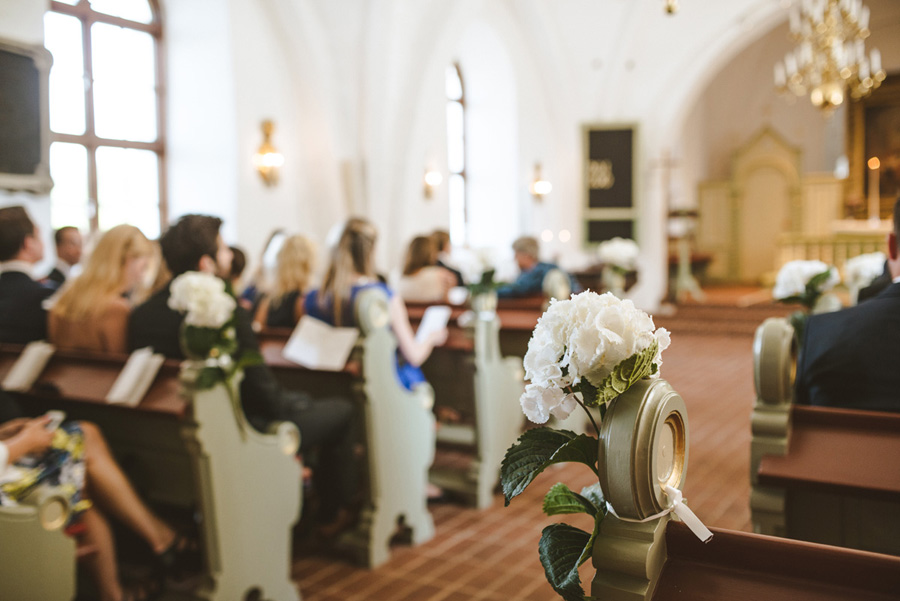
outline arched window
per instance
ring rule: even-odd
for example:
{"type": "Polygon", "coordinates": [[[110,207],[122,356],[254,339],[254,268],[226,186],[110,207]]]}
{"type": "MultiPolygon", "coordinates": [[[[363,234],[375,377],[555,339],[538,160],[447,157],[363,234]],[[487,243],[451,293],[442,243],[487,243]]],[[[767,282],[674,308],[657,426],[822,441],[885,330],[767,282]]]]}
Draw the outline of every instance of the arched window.
{"type": "Polygon", "coordinates": [[[92,231],[104,231],[123,222],[139,226],[148,237],[157,237],[166,218],[164,152],[164,120],[162,90],[162,26],[157,0],[54,0],[44,18],[45,46],[54,55],[50,76],[50,126],[51,130],[50,169],[55,184],[51,196],[51,223],[54,228],[69,225],[92,231]]]}
{"type": "Polygon", "coordinates": [[[462,246],[468,242],[468,224],[469,220],[466,189],[465,130],[466,121],[464,88],[461,72],[458,64],[447,66],[445,80],[447,124],[447,150],[449,178],[448,185],[451,244],[462,246]]]}

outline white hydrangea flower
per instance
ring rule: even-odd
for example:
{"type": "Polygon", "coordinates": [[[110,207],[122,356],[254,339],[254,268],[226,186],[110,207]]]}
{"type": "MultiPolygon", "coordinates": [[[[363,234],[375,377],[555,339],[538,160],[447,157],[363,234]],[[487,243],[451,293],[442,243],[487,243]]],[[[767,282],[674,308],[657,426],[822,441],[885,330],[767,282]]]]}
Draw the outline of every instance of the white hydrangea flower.
{"type": "Polygon", "coordinates": [[[622,300],[610,293],[600,295],[589,291],[574,295],[569,299],[551,301],[550,307],[540,318],[530,341],[524,361],[527,379],[531,382],[522,396],[521,404],[526,415],[535,423],[544,423],[550,416],[568,415],[576,406],[575,398],[570,389],[584,379],[598,387],[619,363],[657,343],[659,348],[653,363],[661,366],[661,352],[670,345],[670,334],[663,328],[656,329],[650,316],[636,307],[630,300],[622,300]]]}
{"type": "Polygon", "coordinates": [[[783,299],[804,294],[808,282],[815,276],[828,271],[829,275],[819,288],[819,292],[824,292],[830,290],[840,282],[840,277],[836,268],[821,261],[804,261],[798,260],[786,263],[778,273],[773,293],[774,299],[783,299]]]}
{"type": "Polygon", "coordinates": [[[558,387],[554,386],[546,387],[533,383],[526,386],[525,393],[521,396],[520,401],[523,411],[530,421],[537,423],[546,423],[551,415],[559,419],[566,419],[577,406],[573,394],[568,394],[558,387]]]}
{"type": "Polygon", "coordinates": [[[225,290],[225,283],[214,275],[200,272],[186,272],[173,280],[171,287],[171,295],[167,305],[175,311],[186,312],[185,323],[191,326],[218,329],[230,320],[236,307],[236,301],[225,290]]]}
{"type": "Polygon", "coordinates": [[[847,260],[844,267],[845,280],[850,287],[861,288],[868,285],[883,272],[886,255],[882,252],[875,252],[856,256],[847,260]]]}
{"type": "Polygon", "coordinates": [[[639,249],[637,245],[633,240],[616,237],[599,244],[597,248],[597,255],[599,260],[604,263],[615,266],[627,271],[633,270],[636,266],[639,253],[639,249]]]}

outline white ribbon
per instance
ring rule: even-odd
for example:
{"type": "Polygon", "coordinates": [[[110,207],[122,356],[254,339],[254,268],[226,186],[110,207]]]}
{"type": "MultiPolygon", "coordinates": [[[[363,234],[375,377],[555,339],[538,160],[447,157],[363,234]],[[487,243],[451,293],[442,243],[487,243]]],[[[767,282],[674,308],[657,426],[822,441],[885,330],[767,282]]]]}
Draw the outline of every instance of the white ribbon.
{"type": "Polygon", "coordinates": [[[669,507],[658,513],[641,520],[620,517],[615,511],[610,503],[607,501],[607,510],[618,519],[622,521],[636,523],[645,523],[662,517],[674,511],[674,512],[702,542],[706,543],[713,538],[713,534],[702,522],[685,503],[681,491],[671,486],[665,486],[664,490],[671,503],[669,507]]]}

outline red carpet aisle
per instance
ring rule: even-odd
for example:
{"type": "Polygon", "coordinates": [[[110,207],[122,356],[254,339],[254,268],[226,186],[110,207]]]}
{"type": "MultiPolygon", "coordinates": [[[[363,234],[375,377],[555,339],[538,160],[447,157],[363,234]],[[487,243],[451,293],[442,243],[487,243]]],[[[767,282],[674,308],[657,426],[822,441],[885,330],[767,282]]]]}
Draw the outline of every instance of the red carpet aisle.
{"type": "MultiPolygon", "coordinates": [[[[539,510],[543,495],[555,482],[562,481],[574,488],[592,483],[592,474],[584,467],[568,465],[547,471],[506,509],[499,494],[493,507],[482,512],[453,505],[432,505],[437,531],[435,539],[415,549],[399,546],[388,563],[375,571],[360,569],[340,560],[320,555],[296,558],[293,573],[306,601],[414,600],[419,601],[506,600],[553,601],[558,598],[546,582],[537,557],[537,546],[541,530],[550,521],[539,510]]],[[[686,306],[673,317],[657,318],[657,324],[672,330],[672,345],[663,355],[662,374],[684,398],[689,412],[691,443],[685,498],[708,526],[749,531],[749,471],[750,413],[754,399],[752,368],[752,332],[766,316],[787,313],[787,308],[764,303],[745,309],[715,303],[711,298],[710,306],[686,306]]],[[[567,516],[564,521],[586,529],[590,527],[584,516],[567,516]]],[[[582,582],[588,587],[593,568],[586,564],[582,569],[582,582]]],[[[729,292],[726,302],[746,295],[729,292]]]]}

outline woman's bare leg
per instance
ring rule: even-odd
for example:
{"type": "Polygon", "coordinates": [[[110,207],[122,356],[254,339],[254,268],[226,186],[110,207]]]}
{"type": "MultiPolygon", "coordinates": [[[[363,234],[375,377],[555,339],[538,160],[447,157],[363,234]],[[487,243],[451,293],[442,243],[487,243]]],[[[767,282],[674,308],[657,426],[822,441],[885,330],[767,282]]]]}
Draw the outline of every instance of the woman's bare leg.
{"type": "Polygon", "coordinates": [[[101,432],[94,424],[81,421],[80,425],[84,434],[87,482],[91,493],[91,499],[108,513],[118,519],[144,539],[155,553],[161,553],[171,545],[175,538],[175,532],[164,522],[154,515],[138,496],[114,459],[101,432]]]}
{"type": "Polygon", "coordinates": [[[92,574],[100,595],[100,601],[122,601],[123,591],[119,583],[117,571],[117,564],[114,539],[108,523],[101,513],[94,507],[83,512],[81,520],[85,528],[83,538],[85,543],[93,548],[91,553],[83,559],[87,567],[92,574]]]}

